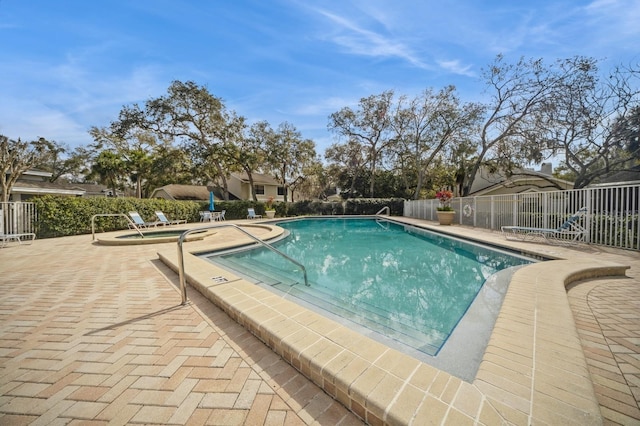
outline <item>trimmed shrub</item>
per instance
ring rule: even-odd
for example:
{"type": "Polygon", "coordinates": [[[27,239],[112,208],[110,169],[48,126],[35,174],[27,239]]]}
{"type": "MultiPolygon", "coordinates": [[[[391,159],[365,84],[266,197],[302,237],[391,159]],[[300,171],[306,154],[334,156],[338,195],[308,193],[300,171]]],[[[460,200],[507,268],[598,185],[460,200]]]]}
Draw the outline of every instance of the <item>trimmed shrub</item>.
{"type": "MultiPolygon", "coordinates": [[[[170,220],[181,219],[197,223],[200,219],[200,212],[209,210],[209,203],[204,201],[175,201],[159,199],[115,198],[99,197],[91,198],[73,197],[46,196],[32,198],[38,212],[35,227],[38,238],[47,238],[91,233],[91,220],[94,215],[103,214],[126,214],[130,211],[137,211],[145,221],[156,221],[155,210],[162,210],[170,220]]],[[[313,215],[373,215],[387,205],[392,215],[402,215],[404,199],[351,199],[343,202],[302,201],[293,203],[274,203],[277,217],[313,215]]],[[[265,204],[261,202],[245,201],[216,201],[215,206],[216,211],[226,210],[225,218],[230,220],[247,218],[247,208],[254,208],[257,214],[265,216],[265,204]]],[[[127,229],[129,223],[123,216],[99,217],[94,218],[95,232],[104,232],[127,229]]]]}

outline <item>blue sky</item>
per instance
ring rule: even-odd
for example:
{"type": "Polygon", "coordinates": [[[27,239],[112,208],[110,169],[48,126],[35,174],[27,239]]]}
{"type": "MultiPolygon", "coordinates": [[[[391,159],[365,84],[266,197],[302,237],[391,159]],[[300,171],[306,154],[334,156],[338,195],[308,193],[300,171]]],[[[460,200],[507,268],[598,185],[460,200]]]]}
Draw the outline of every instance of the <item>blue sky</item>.
{"type": "Polygon", "coordinates": [[[640,62],[640,0],[549,0],[526,1],[500,0],[358,0],[352,1],[254,0],[105,0],[0,0],[0,134],[25,140],[41,137],[75,146],[92,142],[87,132],[91,126],[103,127],[115,119],[123,106],[164,95],[172,80],[194,81],[225,101],[226,106],[253,122],[266,119],[274,127],[287,120],[306,137],[315,141],[319,155],[335,140],[327,129],[328,115],[346,106],[355,106],[361,98],[391,89],[412,97],[427,88],[439,89],[453,83],[464,101],[480,100],[484,96],[479,74],[501,52],[511,63],[522,57],[553,60],[581,55],[602,59],[602,68],[640,62]]]}

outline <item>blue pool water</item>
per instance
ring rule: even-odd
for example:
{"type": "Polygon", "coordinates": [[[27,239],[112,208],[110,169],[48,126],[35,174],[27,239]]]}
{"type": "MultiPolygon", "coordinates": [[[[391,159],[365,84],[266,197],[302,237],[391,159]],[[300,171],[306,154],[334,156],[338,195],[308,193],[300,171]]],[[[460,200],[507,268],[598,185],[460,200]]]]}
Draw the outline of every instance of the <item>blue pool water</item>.
{"type": "Polygon", "coordinates": [[[276,248],[304,265],[307,270],[310,286],[305,286],[302,272],[299,267],[275,253],[261,247],[232,253],[205,255],[209,260],[346,319],[429,355],[436,355],[463,316],[489,276],[505,268],[532,263],[529,259],[443,236],[418,228],[378,219],[333,218],[329,219],[305,219],[279,222],[278,226],[287,229],[289,236],[273,244],[276,248]]]}

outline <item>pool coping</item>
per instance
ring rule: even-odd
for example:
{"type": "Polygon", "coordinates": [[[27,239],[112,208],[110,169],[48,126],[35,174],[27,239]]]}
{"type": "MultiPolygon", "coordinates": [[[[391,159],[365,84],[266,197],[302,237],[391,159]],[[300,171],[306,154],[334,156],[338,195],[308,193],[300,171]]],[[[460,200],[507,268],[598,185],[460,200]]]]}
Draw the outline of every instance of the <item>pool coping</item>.
{"type": "MultiPolygon", "coordinates": [[[[94,242],[98,244],[112,246],[121,246],[151,244],[177,243],[180,235],[142,239],[133,238],[127,239],[122,236],[135,235],[136,231],[132,229],[113,232],[110,233],[100,234],[95,238],[94,242]]],[[[184,242],[201,241],[218,233],[215,228],[202,223],[198,225],[190,224],[168,225],[150,228],[141,229],[142,233],[148,232],[177,231],[182,231],[193,230],[197,228],[203,228],[203,233],[193,233],[186,236],[184,242]]],[[[272,227],[254,223],[250,224],[239,224],[244,228],[258,228],[271,229],[272,227]]],[[[267,238],[273,238],[273,235],[279,235],[280,232],[271,230],[267,238]]],[[[222,221],[215,223],[221,227],[225,225],[222,221]]],[[[230,249],[234,246],[226,244],[230,249]]]]}
{"type": "MultiPolygon", "coordinates": [[[[552,260],[523,267],[514,274],[475,379],[469,383],[364,336],[211,264],[188,252],[184,258],[187,282],[260,339],[290,364],[361,418],[371,424],[422,424],[430,421],[496,423],[530,424],[534,422],[573,424],[601,424],[601,414],[565,289],[572,282],[590,277],[624,275],[629,266],[591,259],[552,260]]],[[[158,252],[160,259],[177,271],[177,254],[175,250],[158,252]]],[[[207,248],[213,250],[226,246],[223,241],[212,245],[207,242],[207,248]]],[[[263,239],[273,238],[279,233],[275,226],[263,239]]],[[[193,244],[193,252],[202,250],[203,244],[193,244]]]]}

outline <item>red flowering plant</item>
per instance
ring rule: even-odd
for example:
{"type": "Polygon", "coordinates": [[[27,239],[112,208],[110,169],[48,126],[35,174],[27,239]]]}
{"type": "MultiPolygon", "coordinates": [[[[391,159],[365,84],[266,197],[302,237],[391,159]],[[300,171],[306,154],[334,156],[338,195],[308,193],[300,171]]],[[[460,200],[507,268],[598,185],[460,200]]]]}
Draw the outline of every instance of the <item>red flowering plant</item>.
{"type": "Polygon", "coordinates": [[[275,210],[274,206],[273,208],[274,197],[270,195],[266,203],[266,211],[275,210]]]}
{"type": "Polygon", "coordinates": [[[436,197],[439,201],[441,206],[437,207],[438,212],[439,211],[453,211],[454,209],[449,204],[451,201],[453,197],[453,193],[451,191],[447,190],[441,190],[436,193],[436,197]]]}

